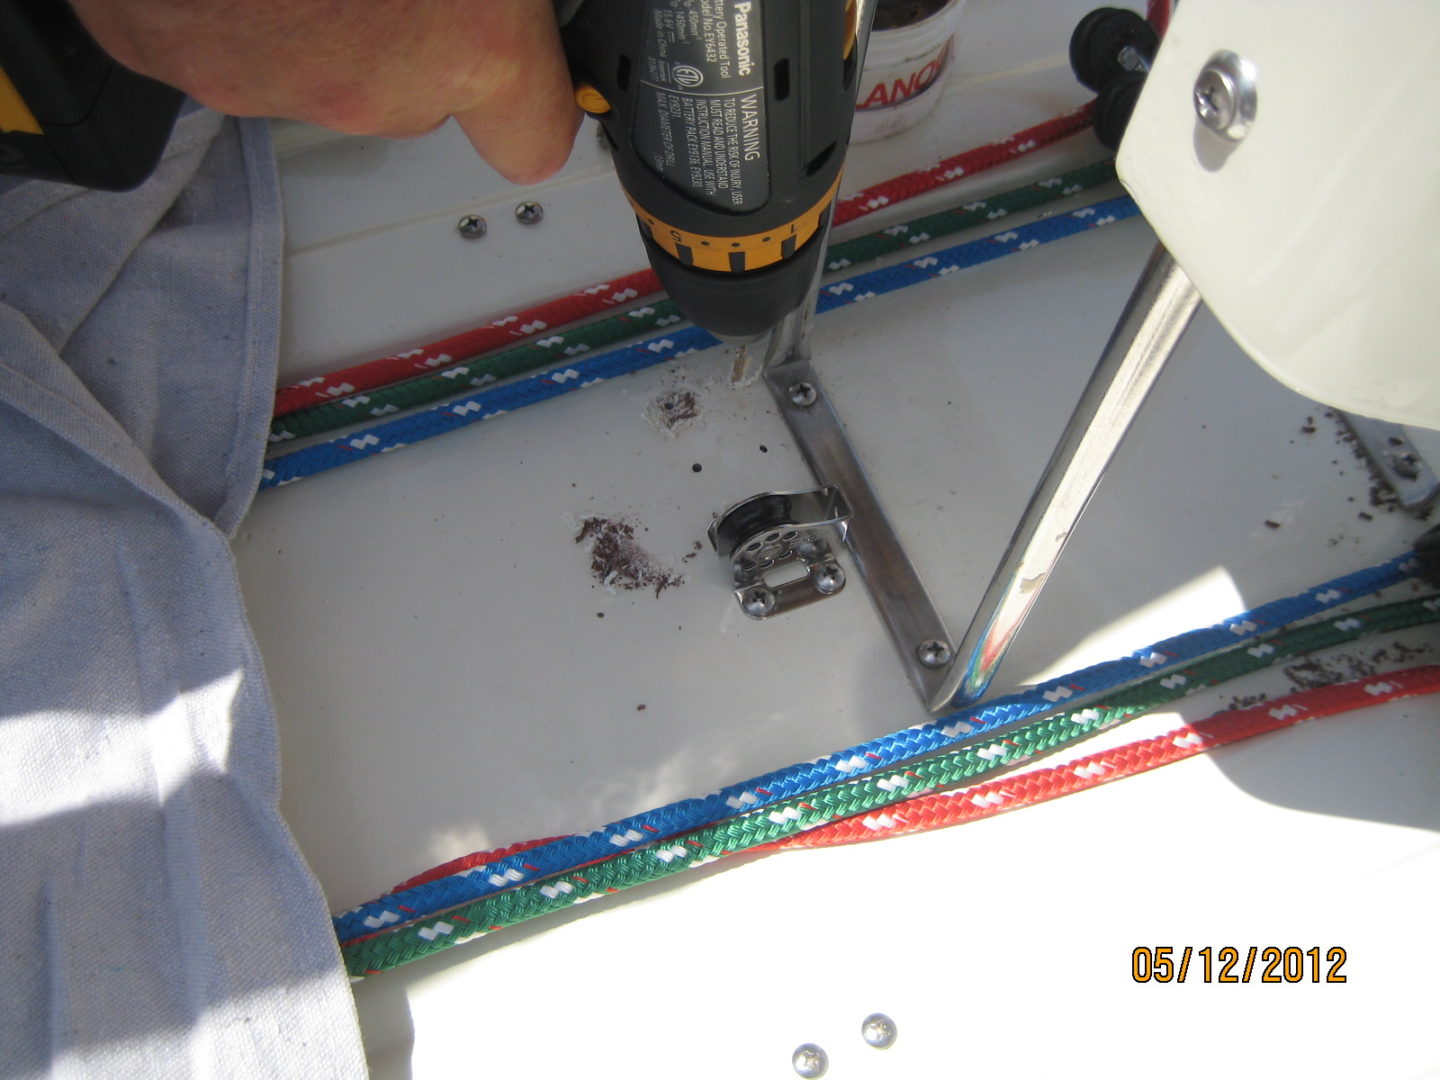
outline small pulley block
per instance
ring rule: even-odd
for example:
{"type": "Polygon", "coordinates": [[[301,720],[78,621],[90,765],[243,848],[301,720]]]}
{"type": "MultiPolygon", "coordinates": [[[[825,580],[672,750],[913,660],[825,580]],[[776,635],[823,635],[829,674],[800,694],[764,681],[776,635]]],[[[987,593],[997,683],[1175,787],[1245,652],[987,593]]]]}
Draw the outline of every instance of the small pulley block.
{"type": "Polygon", "coordinates": [[[851,511],[841,491],[833,485],[804,491],[763,493],[736,503],[711,522],[708,533],[711,544],[732,575],[738,602],[748,616],[760,620],[833,595],[844,589],[845,574],[835,558],[835,550],[844,543],[851,511]],[[798,566],[802,571],[798,576],[789,568],[798,566]]]}

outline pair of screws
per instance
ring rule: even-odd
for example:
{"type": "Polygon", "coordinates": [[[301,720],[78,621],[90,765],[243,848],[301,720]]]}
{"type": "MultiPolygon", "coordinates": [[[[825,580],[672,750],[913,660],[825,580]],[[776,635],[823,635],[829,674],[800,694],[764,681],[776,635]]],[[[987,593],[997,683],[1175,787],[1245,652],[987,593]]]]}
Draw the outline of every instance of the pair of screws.
{"type": "MultiPolygon", "coordinates": [[[[469,214],[462,217],[457,224],[457,231],[464,239],[477,239],[483,237],[488,230],[488,224],[481,215],[469,214]]],[[[544,214],[543,205],[534,201],[524,201],[516,206],[514,214],[517,221],[525,225],[535,225],[543,219],[544,214]]]]}
{"type": "MultiPolygon", "coordinates": [[[[773,613],[778,602],[775,592],[763,583],[747,589],[741,599],[741,607],[751,618],[762,619],[773,613]]],[[[845,586],[845,575],[840,566],[832,562],[827,562],[810,567],[809,575],[815,590],[822,595],[828,596],[838,592],[845,586]]]]}
{"type": "MultiPolygon", "coordinates": [[[[822,1077],[828,1069],[829,1062],[827,1053],[817,1044],[807,1043],[797,1048],[792,1057],[792,1065],[796,1073],[807,1080],[822,1077]]],[[[893,1045],[898,1035],[895,1023],[887,1015],[876,1013],[865,1018],[861,1025],[861,1034],[867,1044],[878,1049],[886,1049],[893,1045]]]]}

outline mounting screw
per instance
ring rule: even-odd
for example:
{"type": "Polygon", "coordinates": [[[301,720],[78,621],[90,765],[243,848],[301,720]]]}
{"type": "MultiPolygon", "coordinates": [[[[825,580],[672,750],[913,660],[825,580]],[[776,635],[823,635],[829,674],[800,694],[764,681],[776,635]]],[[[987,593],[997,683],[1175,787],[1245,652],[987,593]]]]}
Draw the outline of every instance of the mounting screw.
{"type": "Polygon", "coordinates": [[[823,1076],[828,1069],[828,1056],[822,1048],[811,1042],[797,1048],[792,1056],[792,1066],[798,1075],[809,1080],[823,1076]]]}
{"type": "Polygon", "coordinates": [[[1393,472],[1403,479],[1413,481],[1419,478],[1419,468],[1420,460],[1414,452],[1391,451],[1386,456],[1389,464],[1393,472]]]}
{"type": "Polygon", "coordinates": [[[824,595],[830,595],[839,591],[844,587],[846,579],[844,572],[840,566],[834,563],[825,563],[811,567],[810,574],[815,590],[824,595]]]}
{"type": "Polygon", "coordinates": [[[746,614],[752,618],[760,619],[769,615],[774,611],[776,604],[776,596],[772,590],[764,586],[756,586],[745,591],[741,598],[741,605],[746,614]]]}
{"type": "Polygon", "coordinates": [[[922,665],[931,668],[941,668],[950,663],[953,655],[951,647],[947,642],[939,639],[929,639],[921,643],[917,648],[917,656],[922,665]]]}
{"type": "Polygon", "coordinates": [[[807,408],[813,405],[818,398],[818,393],[814,385],[808,382],[801,381],[793,384],[789,387],[787,393],[791,404],[797,408],[807,408]]]}
{"type": "Polygon", "coordinates": [[[862,1023],[861,1030],[862,1036],[867,1044],[878,1049],[886,1049],[893,1045],[897,1037],[897,1029],[895,1023],[886,1014],[874,1013],[867,1017],[862,1023]]]}
{"type": "Polygon", "coordinates": [[[1257,103],[1255,66],[1232,52],[1222,51],[1211,57],[1197,78],[1193,92],[1194,107],[1198,118],[1205,127],[1232,141],[1239,141],[1247,135],[1255,119],[1257,103]]]}
{"type": "Polygon", "coordinates": [[[525,225],[533,225],[538,223],[543,219],[544,213],[543,205],[534,201],[525,201],[517,205],[515,209],[516,220],[525,225]]]}
{"type": "Polygon", "coordinates": [[[488,226],[484,218],[478,215],[470,214],[462,217],[458,222],[456,227],[459,234],[466,239],[477,239],[482,237],[486,234],[488,226]]]}

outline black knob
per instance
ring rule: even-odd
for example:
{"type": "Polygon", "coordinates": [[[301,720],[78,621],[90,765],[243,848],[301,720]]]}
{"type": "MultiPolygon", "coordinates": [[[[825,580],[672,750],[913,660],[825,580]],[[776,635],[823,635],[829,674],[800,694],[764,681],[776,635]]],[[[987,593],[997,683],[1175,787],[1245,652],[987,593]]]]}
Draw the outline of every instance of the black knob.
{"type": "Polygon", "coordinates": [[[1126,72],[1147,70],[1158,48],[1159,38],[1153,27],[1140,15],[1127,9],[1099,8],[1086,15],[1077,26],[1071,37],[1069,52],[1071,67],[1079,81],[1088,88],[1098,93],[1114,78],[1126,72]],[[1134,63],[1136,56],[1144,61],[1144,68],[1134,63]],[[1133,51],[1134,57],[1127,53],[1127,48],[1133,51]]]}
{"type": "Polygon", "coordinates": [[[1117,149],[1123,137],[1145,81],[1145,74],[1138,72],[1123,72],[1113,78],[1102,87],[1096,100],[1093,118],[1094,131],[1100,142],[1109,149],[1117,149]]]}

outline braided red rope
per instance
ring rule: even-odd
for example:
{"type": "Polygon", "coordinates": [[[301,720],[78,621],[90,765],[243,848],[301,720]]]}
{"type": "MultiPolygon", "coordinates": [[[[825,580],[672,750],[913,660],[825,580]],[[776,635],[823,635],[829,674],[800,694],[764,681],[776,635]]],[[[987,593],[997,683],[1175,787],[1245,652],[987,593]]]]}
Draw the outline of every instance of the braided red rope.
{"type": "Polygon", "coordinates": [[[275,397],[274,416],[280,416],[324,402],[409,379],[537,335],[554,326],[579,320],[610,308],[660,291],[660,283],[652,271],[648,269],[585,288],[580,292],[496,319],[492,323],[410,350],[366,362],[280,388],[275,397]]]}
{"type": "Polygon", "coordinates": [[[924,169],[900,176],[838,199],[833,222],[838,226],[967,176],[991,169],[1077,133],[1090,126],[1093,104],[1088,103],[1081,108],[1015,133],[997,142],[971,149],[924,169]]]}
{"type": "Polygon", "coordinates": [[[1146,18],[1152,25],[1159,36],[1163,37],[1168,27],[1173,7],[1173,0],[1148,0],[1146,18]]]}
{"type": "Polygon", "coordinates": [[[398,893],[433,880],[476,869],[482,869],[490,863],[560,839],[560,837],[545,838],[518,842],[508,846],[488,851],[470,853],[429,869],[394,886],[389,892],[398,893]]]}
{"type": "Polygon", "coordinates": [[[955,825],[1045,802],[1179,761],[1223,745],[1290,726],[1308,719],[1333,715],[1400,698],[1440,692],[1440,665],[1427,665],[1297,693],[1245,709],[1223,712],[1192,724],[1183,725],[1163,735],[1082,757],[1069,763],[950,791],[917,797],[860,818],[845,819],[766,845],[758,850],[830,846],[881,839],[955,825]]]}

